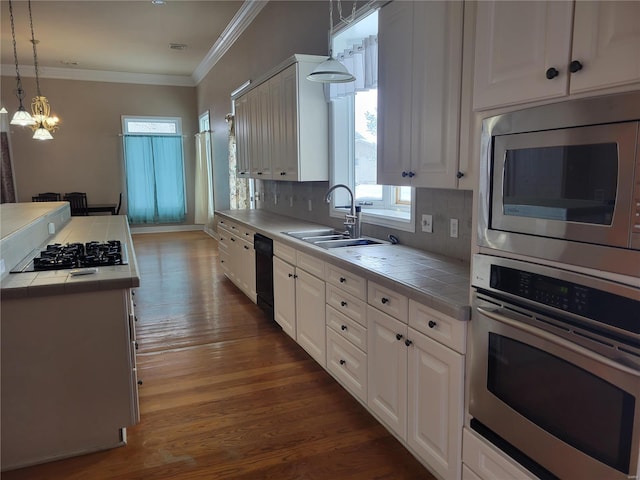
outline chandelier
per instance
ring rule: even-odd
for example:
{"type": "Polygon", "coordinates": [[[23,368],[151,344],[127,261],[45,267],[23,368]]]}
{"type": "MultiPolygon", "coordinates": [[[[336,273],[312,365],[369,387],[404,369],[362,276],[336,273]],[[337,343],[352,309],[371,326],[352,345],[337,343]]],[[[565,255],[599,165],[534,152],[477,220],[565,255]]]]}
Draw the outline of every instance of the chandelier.
{"type": "Polygon", "coordinates": [[[25,93],[22,87],[21,78],[19,71],[16,42],[12,2],[13,1],[9,0],[10,20],[13,45],[13,49],[16,72],[16,77],[17,85],[16,94],[19,101],[19,106],[10,123],[13,125],[26,126],[35,124],[35,121],[31,115],[24,109],[23,101],[25,93]]]}
{"type": "Polygon", "coordinates": [[[45,140],[54,139],[50,132],[54,132],[57,128],[59,121],[58,117],[50,114],[50,105],[46,97],[41,94],[39,78],[36,46],[38,42],[35,39],[33,25],[31,6],[31,0],[28,3],[30,27],[31,29],[31,42],[33,46],[34,63],[36,82],[37,96],[32,99],[31,107],[34,124],[30,125],[34,132],[33,139],[45,140]]]}

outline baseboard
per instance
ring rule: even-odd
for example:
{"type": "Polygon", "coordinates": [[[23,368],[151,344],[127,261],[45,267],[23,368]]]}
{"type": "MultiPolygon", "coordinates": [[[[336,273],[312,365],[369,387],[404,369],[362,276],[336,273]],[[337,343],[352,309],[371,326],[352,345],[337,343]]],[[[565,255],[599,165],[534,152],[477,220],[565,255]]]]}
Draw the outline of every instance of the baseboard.
{"type": "Polygon", "coordinates": [[[147,227],[134,227],[130,228],[131,234],[158,233],[182,232],[183,231],[201,231],[205,230],[203,225],[167,225],[163,226],[157,225],[159,226],[147,227]]]}

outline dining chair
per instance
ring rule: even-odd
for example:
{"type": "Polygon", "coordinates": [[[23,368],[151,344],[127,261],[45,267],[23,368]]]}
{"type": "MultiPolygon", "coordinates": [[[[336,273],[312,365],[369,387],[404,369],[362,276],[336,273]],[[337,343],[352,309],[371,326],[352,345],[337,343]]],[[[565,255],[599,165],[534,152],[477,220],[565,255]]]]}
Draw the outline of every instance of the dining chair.
{"type": "Polygon", "coordinates": [[[47,192],[43,193],[38,193],[38,195],[34,196],[32,196],[32,201],[35,202],[46,202],[61,201],[61,195],[60,193],[50,192],[47,192]]]}
{"type": "Polygon", "coordinates": [[[86,193],[82,192],[71,192],[65,194],[62,200],[70,202],[71,216],[88,216],[87,200],[86,193]]]}
{"type": "Polygon", "coordinates": [[[119,200],[114,214],[118,216],[121,208],[122,202],[122,193],[120,192],[119,196],[119,200]]]}

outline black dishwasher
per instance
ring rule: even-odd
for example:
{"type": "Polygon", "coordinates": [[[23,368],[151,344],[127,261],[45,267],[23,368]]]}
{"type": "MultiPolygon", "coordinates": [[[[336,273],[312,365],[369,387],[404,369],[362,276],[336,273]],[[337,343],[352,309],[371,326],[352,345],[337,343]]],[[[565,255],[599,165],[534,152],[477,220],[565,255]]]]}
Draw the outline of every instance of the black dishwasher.
{"type": "Polygon", "coordinates": [[[254,236],[254,244],[256,264],[256,282],[257,304],[271,320],[274,320],[274,316],[273,269],[273,240],[261,234],[256,233],[254,236]]]}

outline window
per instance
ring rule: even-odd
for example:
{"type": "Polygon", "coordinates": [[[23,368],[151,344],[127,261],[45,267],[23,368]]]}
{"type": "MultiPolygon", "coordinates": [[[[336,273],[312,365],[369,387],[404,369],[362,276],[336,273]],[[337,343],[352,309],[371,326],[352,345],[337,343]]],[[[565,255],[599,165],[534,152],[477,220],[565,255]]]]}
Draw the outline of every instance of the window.
{"type": "Polygon", "coordinates": [[[147,117],[123,117],[123,142],[127,189],[127,213],[130,223],[136,224],[153,223],[171,223],[184,221],[186,211],[185,196],[183,148],[181,130],[181,120],[177,118],[147,117]]]}
{"type": "MultiPolygon", "coordinates": [[[[410,231],[414,231],[414,188],[377,185],[377,42],[378,20],[377,11],[373,11],[333,35],[332,43],[334,52],[338,52],[336,56],[356,77],[356,81],[348,84],[331,84],[329,88],[331,120],[332,171],[331,176],[332,184],[347,184],[354,192],[356,204],[362,206],[364,222],[410,231]]],[[[331,216],[344,216],[344,208],[348,203],[348,193],[339,189],[333,196],[331,216]]]]}

